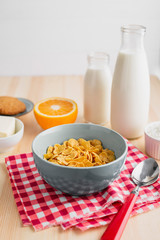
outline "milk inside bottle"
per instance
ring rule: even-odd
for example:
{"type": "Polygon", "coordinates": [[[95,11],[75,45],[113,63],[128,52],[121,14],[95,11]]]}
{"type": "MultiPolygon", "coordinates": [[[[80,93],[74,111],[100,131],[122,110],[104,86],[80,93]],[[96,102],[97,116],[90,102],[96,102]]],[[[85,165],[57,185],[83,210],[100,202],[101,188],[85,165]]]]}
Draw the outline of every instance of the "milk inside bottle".
{"type": "Polygon", "coordinates": [[[84,117],[86,122],[102,125],[110,121],[110,108],[111,88],[112,78],[111,73],[109,67],[109,55],[103,52],[93,52],[95,53],[91,53],[88,57],[88,67],[85,75],[84,82],[84,117]]]}
{"type": "Polygon", "coordinates": [[[150,81],[148,68],[146,55],[143,44],[143,40],[145,31],[145,27],[137,25],[130,25],[121,28],[122,32],[122,43],[120,51],[117,60],[114,73],[112,85],[111,96],[111,127],[127,138],[136,138],[141,136],[144,132],[144,128],[147,122],[148,118],[149,107],[150,91],[150,81]]]}

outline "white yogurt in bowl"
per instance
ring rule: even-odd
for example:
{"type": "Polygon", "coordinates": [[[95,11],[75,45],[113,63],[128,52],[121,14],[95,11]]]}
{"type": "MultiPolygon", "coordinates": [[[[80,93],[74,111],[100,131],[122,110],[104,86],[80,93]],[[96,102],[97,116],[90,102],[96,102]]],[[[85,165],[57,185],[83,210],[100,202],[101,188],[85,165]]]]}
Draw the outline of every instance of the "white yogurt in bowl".
{"type": "Polygon", "coordinates": [[[146,133],[151,137],[155,139],[160,140],[160,122],[154,122],[150,124],[149,124],[146,129],[146,133]]]}
{"type": "Polygon", "coordinates": [[[148,155],[159,160],[160,160],[160,121],[156,121],[158,122],[153,122],[147,125],[145,129],[145,150],[148,155]]]}

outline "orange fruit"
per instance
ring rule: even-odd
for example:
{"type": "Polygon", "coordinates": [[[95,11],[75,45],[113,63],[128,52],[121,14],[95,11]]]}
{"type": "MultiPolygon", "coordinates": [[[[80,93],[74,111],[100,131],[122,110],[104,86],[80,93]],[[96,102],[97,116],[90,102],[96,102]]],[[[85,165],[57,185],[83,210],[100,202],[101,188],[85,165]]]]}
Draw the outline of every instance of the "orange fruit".
{"type": "Polygon", "coordinates": [[[48,128],[63,124],[74,123],[77,117],[78,111],[77,103],[70,99],[57,97],[52,97],[50,98],[44,99],[40,101],[34,105],[34,114],[37,121],[40,126],[44,129],[48,129],[48,128]]]}

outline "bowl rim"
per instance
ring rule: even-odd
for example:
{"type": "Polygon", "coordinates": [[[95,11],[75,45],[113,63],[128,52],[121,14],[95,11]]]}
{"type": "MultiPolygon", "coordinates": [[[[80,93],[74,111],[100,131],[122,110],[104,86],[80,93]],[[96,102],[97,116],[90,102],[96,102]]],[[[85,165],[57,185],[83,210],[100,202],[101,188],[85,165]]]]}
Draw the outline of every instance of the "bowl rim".
{"type": "MultiPolygon", "coordinates": [[[[19,134],[20,132],[24,130],[24,123],[19,119],[15,118],[15,121],[19,122],[21,126],[21,128],[19,129],[20,130],[15,133],[11,135],[6,137],[2,137],[0,138],[0,142],[5,140],[6,141],[13,138],[19,134]]],[[[16,124],[16,123],[15,122],[15,124],[16,124]]]]}
{"type": "MultiPolygon", "coordinates": [[[[125,157],[126,154],[127,156],[128,148],[127,144],[124,138],[117,132],[109,128],[99,125],[88,123],[72,123],[70,124],[64,124],[53,127],[43,131],[36,136],[32,142],[31,149],[32,147],[32,153],[34,153],[41,161],[46,162],[46,163],[51,165],[54,166],[66,169],[80,169],[84,171],[85,170],[91,169],[95,169],[105,167],[109,165],[111,165],[115,163],[115,161],[120,161],[120,158],[125,157]],[[90,167],[73,167],[61,165],[52,163],[52,162],[47,161],[44,159],[38,156],[34,150],[33,152],[33,146],[37,138],[41,135],[46,134],[44,133],[49,132],[53,129],[58,128],[64,126],[64,127],[69,125],[83,125],[88,126],[86,125],[94,126],[105,129],[107,129],[115,133],[120,136],[120,137],[123,141],[125,146],[125,150],[121,156],[113,161],[103,165],[90,167]]],[[[125,160],[124,161],[125,163],[125,160]]]]}

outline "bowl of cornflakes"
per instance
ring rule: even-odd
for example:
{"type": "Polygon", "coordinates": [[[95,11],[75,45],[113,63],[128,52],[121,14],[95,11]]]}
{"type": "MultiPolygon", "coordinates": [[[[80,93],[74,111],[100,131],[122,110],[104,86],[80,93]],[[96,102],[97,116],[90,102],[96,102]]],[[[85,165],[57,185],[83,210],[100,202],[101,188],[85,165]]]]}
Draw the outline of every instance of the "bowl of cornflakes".
{"type": "Polygon", "coordinates": [[[54,188],[68,194],[77,196],[84,195],[89,195],[93,193],[101,191],[114,181],[119,175],[125,162],[128,148],[126,142],[122,136],[116,132],[108,128],[93,124],[81,123],[76,123],[72,124],[66,124],[47,129],[36,136],[32,144],[32,150],[35,164],[40,174],[45,181],[54,188]]]}

